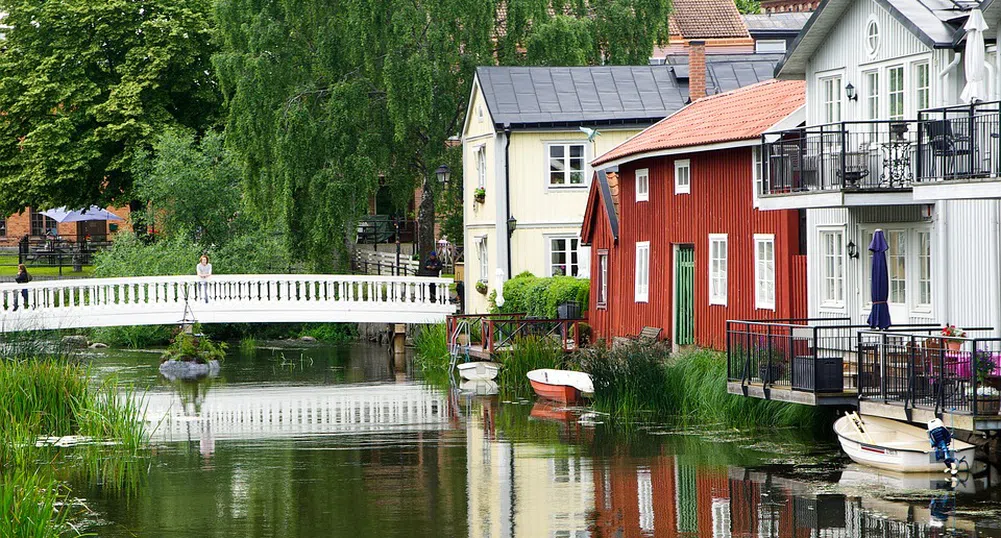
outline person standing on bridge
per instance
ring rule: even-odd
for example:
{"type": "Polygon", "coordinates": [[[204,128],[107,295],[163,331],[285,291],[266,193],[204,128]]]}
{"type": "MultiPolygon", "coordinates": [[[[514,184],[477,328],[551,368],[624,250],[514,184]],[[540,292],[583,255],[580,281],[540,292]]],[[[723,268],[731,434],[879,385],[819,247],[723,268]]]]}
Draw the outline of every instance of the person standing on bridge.
{"type": "Polygon", "coordinates": [[[198,285],[198,291],[204,299],[205,304],[209,302],[208,297],[208,280],[212,274],[212,266],[207,255],[203,254],[200,258],[199,262],[196,267],[196,273],[199,278],[198,285]]]}
{"type": "MultiPolygon", "coordinates": [[[[15,282],[21,284],[28,284],[32,279],[31,275],[28,272],[24,264],[18,264],[18,271],[15,277],[15,282]]],[[[22,296],[25,309],[28,309],[28,291],[25,287],[20,290],[20,295],[22,296]]],[[[18,296],[15,292],[13,310],[16,311],[19,307],[18,300],[18,296]]]]}
{"type": "MultiPolygon", "coordinates": [[[[423,265],[423,274],[420,276],[439,277],[442,269],[442,264],[439,259],[436,251],[432,250],[423,265]]],[[[429,287],[430,298],[431,302],[436,302],[436,284],[430,284],[429,287]]]]}

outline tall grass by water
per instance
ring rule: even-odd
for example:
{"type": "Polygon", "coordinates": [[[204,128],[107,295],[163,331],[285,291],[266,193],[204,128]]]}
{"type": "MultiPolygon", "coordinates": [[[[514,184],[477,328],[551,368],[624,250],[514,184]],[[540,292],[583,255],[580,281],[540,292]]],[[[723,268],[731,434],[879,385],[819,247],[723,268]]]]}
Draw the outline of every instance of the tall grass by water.
{"type": "Polygon", "coordinates": [[[0,359],[0,536],[53,537],[63,535],[70,530],[70,521],[79,507],[68,501],[69,491],[60,479],[69,476],[82,476],[114,491],[128,491],[137,486],[143,469],[149,436],[143,415],[142,400],[132,391],[119,392],[110,382],[96,388],[90,383],[87,369],[66,359],[49,358],[26,360],[0,359]],[[108,446],[96,444],[56,449],[37,443],[40,438],[71,436],[112,443],[108,446]]]}
{"type": "Polygon", "coordinates": [[[436,385],[448,385],[450,376],[449,368],[450,362],[447,328],[445,324],[421,325],[415,333],[413,342],[416,352],[413,365],[421,372],[423,378],[430,383],[436,385]]]}
{"type": "Polygon", "coordinates": [[[583,369],[592,375],[595,387],[594,407],[619,418],[632,419],[648,416],[669,416],[682,423],[704,425],[721,425],[739,427],[773,427],[820,428],[829,417],[826,411],[812,407],[781,402],[760,400],[728,394],[726,388],[726,361],[723,353],[707,350],[689,350],[672,356],[666,347],[630,344],[611,350],[597,347],[588,351],[582,361],[583,369]]]}
{"type": "Polygon", "coordinates": [[[525,337],[517,340],[511,350],[502,352],[498,355],[498,361],[502,364],[497,380],[500,388],[508,396],[529,396],[532,391],[530,383],[527,378],[527,373],[532,370],[546,368],[553,368],[560,369],[567,365],[567,355],[559,348],[538,338],[532,337],[525,337]]]}

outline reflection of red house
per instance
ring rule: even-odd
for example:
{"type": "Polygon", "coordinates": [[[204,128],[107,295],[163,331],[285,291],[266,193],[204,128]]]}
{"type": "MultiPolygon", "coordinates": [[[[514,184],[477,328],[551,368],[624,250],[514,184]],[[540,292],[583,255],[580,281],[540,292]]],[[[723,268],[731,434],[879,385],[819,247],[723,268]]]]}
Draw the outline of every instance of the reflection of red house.
{"type": "Polygon", "coordinates": [[[592,164],[597,171],[588,202],[581,235],[583,243],[591,245],[592,280],[589,319],[596,336],[605,340],[638,334],[645,326],[663,328],[663,335],[680,345],[691,344],[721,349],[725,342],[725,320],[803,317],[806,311],[805,258],[800,251],[800,217],[796,211],[759,211],[755,207],[760,167],[756,161],[762,134],[781,127],[799,125],[803,113],[804,93],[803,82],[772,80],[699,100],[596,159],[592,164]]]}

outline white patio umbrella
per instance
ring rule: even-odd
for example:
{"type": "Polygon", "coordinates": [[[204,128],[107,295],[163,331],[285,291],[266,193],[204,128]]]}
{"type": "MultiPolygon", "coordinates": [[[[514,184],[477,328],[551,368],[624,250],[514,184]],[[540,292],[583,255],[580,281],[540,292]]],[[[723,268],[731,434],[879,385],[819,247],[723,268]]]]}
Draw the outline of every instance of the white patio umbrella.
{"type": "Polygon", "coordinates": [[[961,94],[961,100],[969,103],[984,100],[988,97],[986,68],[985,63],[985,52],[984,33],[988,28],[980,9],[973,9],[964,28],[967,31],[964,64],[966,79],[966,84],[961,94]]]}
{"type": "Polygon", "coordinates": [[[505,271],[501,268],[497,268],[495,272],[495,288],[496,292],[495,303],[497,307],[502,307],[506,301],[503,294],[505,271]]]}
{"type": "Polygon", "coordinates": [[[86,209],[74,210],[69,210],[65,207],[44,211],[41,213],[60,223],[108,220],[123,220],[122,218],[102,208],[93,205],[86,209]]]}

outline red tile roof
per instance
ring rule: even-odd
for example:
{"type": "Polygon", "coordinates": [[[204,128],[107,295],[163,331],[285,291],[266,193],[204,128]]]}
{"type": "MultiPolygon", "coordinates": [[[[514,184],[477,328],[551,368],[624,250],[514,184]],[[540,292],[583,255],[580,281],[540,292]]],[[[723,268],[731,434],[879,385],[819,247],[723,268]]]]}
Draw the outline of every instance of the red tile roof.
{"type": "Polygon", "coordinates": [[[733,0],[672,0],[672,14],[669,19],[669,30],[672,35],[679,35],[685,39],[728,38],[749,37],[749,32],[733,0]]]}
{"type": "Polygon", "coordinates": [[[600,156],[591,163],[595,166],[634,155],[663,150],[752,139],[758,137],[805,104],[805,82],[795,80],[769,80],[725,93],[710,96],[696,101],[600,156]]]}

